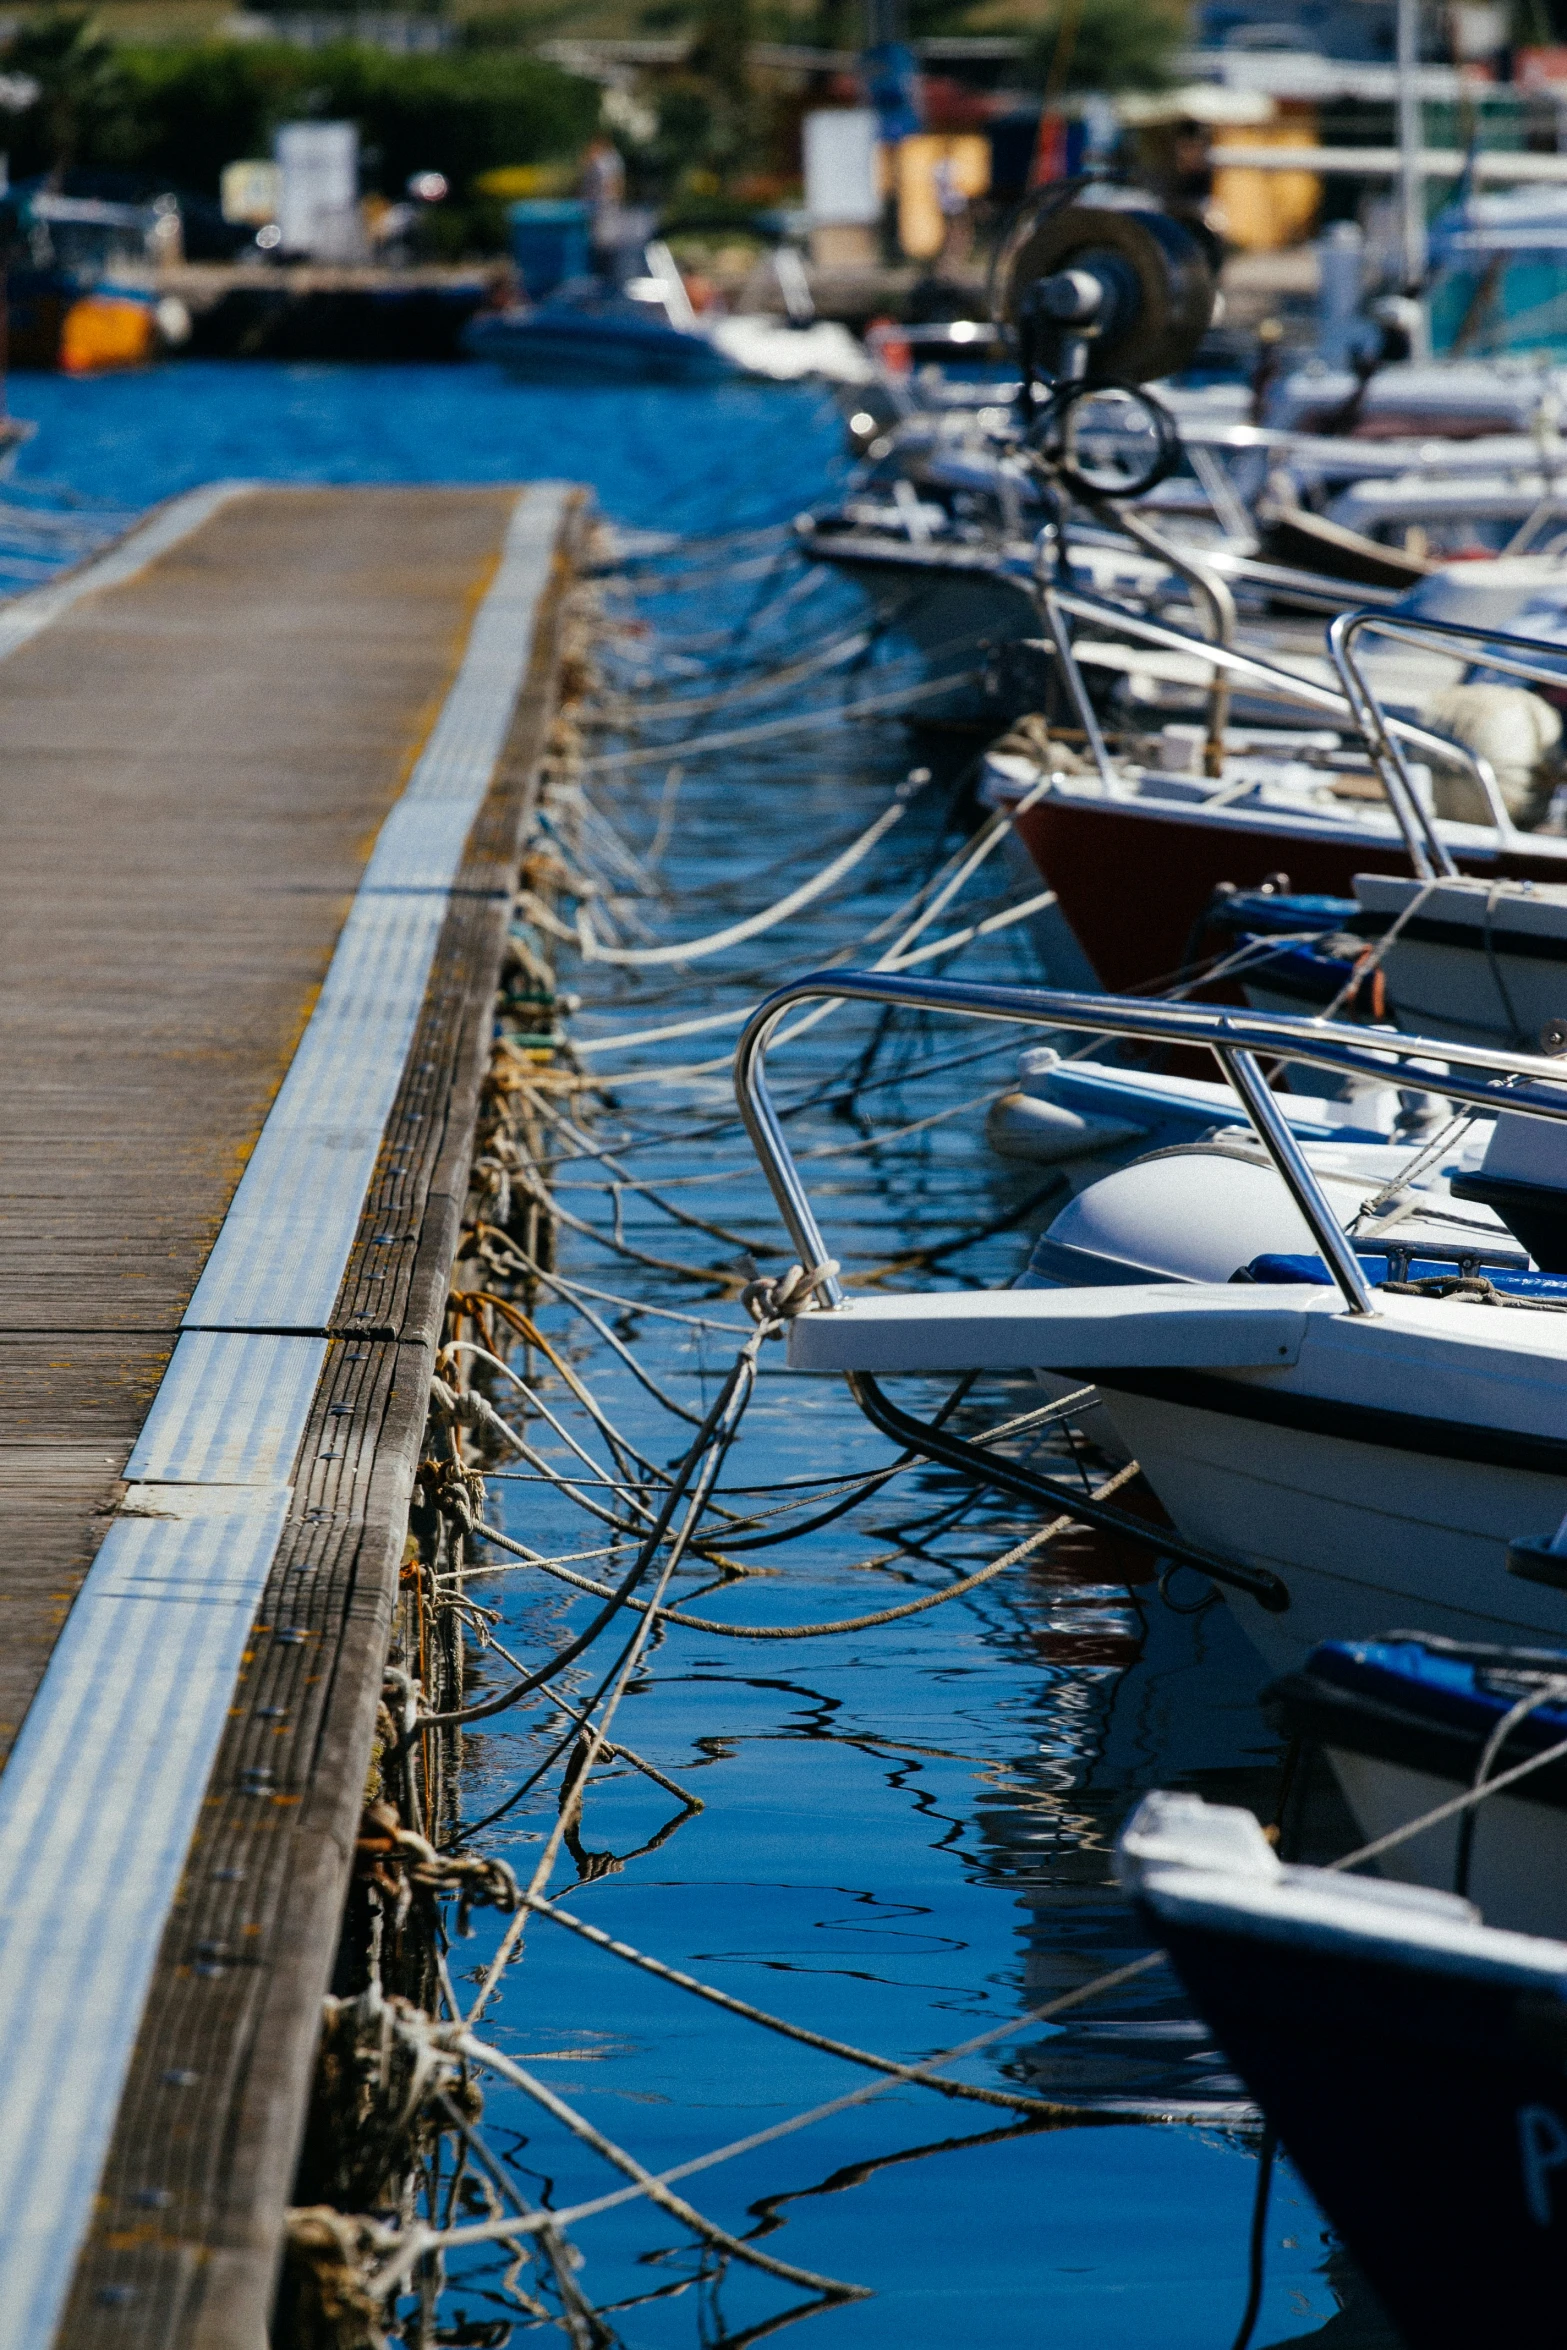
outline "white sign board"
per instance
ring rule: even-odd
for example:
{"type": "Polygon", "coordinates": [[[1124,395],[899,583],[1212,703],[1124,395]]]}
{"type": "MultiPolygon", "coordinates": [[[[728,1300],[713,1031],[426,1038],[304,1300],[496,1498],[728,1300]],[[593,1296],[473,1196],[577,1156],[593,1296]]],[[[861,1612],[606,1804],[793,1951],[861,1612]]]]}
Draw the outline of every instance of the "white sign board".
{"type": "Polygon", "coordinates": [[[813,226],[869,225],[880,219],[881,203],[877,114],[868,108],[812,111],[803,118],[805,207],[813,226]]]}
{"type": "Polygon", "coordinates": [[[277,218],[283,251],[339,258],[338,249],[358,232],[358,129],[352,122],[307,122],[282,125],[275,135],[274,153],[279,175],[277,218]]]}

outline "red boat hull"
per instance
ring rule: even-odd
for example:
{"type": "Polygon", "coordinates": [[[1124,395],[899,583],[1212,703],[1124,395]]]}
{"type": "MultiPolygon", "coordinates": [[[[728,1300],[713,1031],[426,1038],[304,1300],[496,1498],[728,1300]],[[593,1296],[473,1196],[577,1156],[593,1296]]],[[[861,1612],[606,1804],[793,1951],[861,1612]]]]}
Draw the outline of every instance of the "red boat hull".
{"type": "MultiPolygon", "coordinates": [[[[1254,829],[1233,821],[1223,824],[1151,806],[1063,797],[1042,800],[1016,821],[1017,831],[1104,988],[1117,994],[1169,984],[1193,954],[1204,914],[1221,882],[1247,890],[1284,871],[1292,891],[1350,896],[1355,872],[1409,873],[1408,853],[1394,840],[1290,830],[1275,824],[1254,829]]],[[[1499,878],[1567,882],[1567,843],[1552,847],[1455,858],[1461,869],[1499,878]]]]}

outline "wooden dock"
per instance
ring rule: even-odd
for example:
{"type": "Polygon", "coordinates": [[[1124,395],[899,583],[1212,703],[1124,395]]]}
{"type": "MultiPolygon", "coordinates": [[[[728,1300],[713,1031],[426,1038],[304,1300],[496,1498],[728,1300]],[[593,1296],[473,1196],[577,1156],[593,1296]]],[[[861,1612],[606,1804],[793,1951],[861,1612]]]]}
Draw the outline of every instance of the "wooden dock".
{"type": "Polygon", "coordinates": [[[551,715],[560,596],[584,502],[568,488],[281,490],[232,484],[180,499],[89,569],[0,612],[0,786],[5,808],[4,1026],[0,1031],[0,1460],[9,1535],[0,1564],[0,2330],[13,2350],[261,2346],[358,1819],[431,1373],[454,1255],[518,834],[551,715]]]}

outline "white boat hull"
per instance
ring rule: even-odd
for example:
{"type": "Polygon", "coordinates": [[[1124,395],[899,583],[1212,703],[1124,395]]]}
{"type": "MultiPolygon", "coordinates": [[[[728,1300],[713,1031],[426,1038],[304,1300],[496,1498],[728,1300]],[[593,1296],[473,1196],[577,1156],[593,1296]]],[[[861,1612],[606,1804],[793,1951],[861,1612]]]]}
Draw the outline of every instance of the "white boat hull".
{"type": "Polygon", "coordinates": [[[1508,1539],[1549,1534],[1567,1511],[1567,1476],[1374,1444],[1123,1391],[1101,1380],[1104,1408],[1128,1454],[1137,1459],[1176,1527],[1187,1539],[1278,1573],[1291,1592],[1288,1612],[1272,1616],[1244,1596],[1230,1597],[1239,1621],[1273,1672],[1297,1668],[1319,1641],[1371,1638],[1399,1620],[1460,1641],[1567,1640],[1567,1593],[1507,1575],[1508,1539]]]}
{"type": "MultiPolygon", "coordinates": [[[[1520,1795],[1501,1795],[1480,1806],[1475,1816],[1467,1891],[1489,1925],[1526,1933],[1556,1936],[1567,1934],[1567,1814],[1555,1806],[1527,1801],[1520,1795]]],[[[1368,1842],[1438,1808],[1462,1791],[1450,1780],[1381,1759],[1328,1747],[1328,1755],[1354,1817],[1368,1842]]],[[[1375,1865],[1382,1876],[1442,1891],[1453,1891],[1458,1852],[1459,1818],[1453,1817],[1388,1851],[1375,1865]]]]}

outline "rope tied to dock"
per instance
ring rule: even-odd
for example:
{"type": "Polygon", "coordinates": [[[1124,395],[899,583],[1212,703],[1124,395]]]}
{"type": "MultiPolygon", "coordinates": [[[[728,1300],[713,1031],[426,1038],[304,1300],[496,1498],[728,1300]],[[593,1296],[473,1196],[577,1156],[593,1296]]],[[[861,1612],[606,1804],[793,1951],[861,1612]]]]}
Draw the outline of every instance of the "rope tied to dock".
{"type": "Polygon", "coordinates": [[[714,1403],[671,1478],[658,1513],[646,1533],[628,1574],[587,1627],[549,1660],[513,1685],[476,1705],[421,1716],[420,1729],[466,1724],[509,1709],[522,1697],[551,1680],[591,1646],[650,1571],[668,1536],[668,1553],[659,1571],[658,1588],[663,1588],[690,1543],[718,1471],[737,1430],[755,1380],[757,1349],[768,1333],[765,1325],[744,1343],[714,1403]],[[676,1511],[690,1489],[690,1502],[681,1525],[670,1535],[676,1511]]]}
{"type": "Polygon", "coordinates": [[[394,1805],[382,1800],[365,1807],[355,1845],[355,1873],[399,1901],[407,1885],[432,1894],[455,1892],[458,1897],[458,1932],[468,1934],[468,1911],[475,1906],[493,1906],[506,1915],[516,1911],[523,1896],[509,1863],[498,1857],[441,1851],[416,1831],[403,1825],[394,1805]]]}
{"type": "Polygon", "coordinates": [[[871,2069],[894,2075],[958,2100],[970,2100],[1056,2120],[1082,2121],[1085,2109],[1064,2103],[944,2078],[936,2073],[909,2066],[789,2022],[656,1959],[547,1900],[529,1894],[523,1897],[527,1908],[645,1972],[787,2038],[871,2069]]]}
{"type": "MultiPolygon", "coordinates": [[[[718,2263],[742,2259],[833,2301],[865,2290],[758,2254],[753,2243],[777,2218],[733,2237],[667,2190],[675,2178],[721,2163],[859,2102],[859,2092],[665,2171],[645,2168],[511,2053],[478,2037],[480,2022],[535,1915],[546,1914],[622,1960],[766,2031],[880,2075],[868,2093],[902,2085],[1002,2110],[1026,2130],[1129,2118],[1125,2100],[1114,2115],[1027,2092],[1005,2078],[1033,2074],[1033,2047],[1027,2043],[997,2083],[941,2079],[938,2067],[1009,2034],[1027,2033],[1030,2015],[1011,2016],[962,2049],[905,2064],[770,2014],[553,1908],[547,1891],[567,1855],[589,1885],[655,1851],[683,1820],[667,1820],[631,1853],[584,1850],[583,1812],[617,1801],[610,1782],[635,1769],[677,1798],[687,1818],[700,1801],[614,1737],[617,1706],[651,1684],[658,1641],[680,1627],[714,1638],[769,1641],[830,1638],[889,1626],[977,1593],[1079,1524],[1067,1492],[947,1561],[931,1544],[977,1505],[972,1491],[954,1497],[919,1471],[915,1453],[875,1451],[880,1466],[836,1479],[786,1475],[762,1484],[721,1485],[722,1464],[753,1398],[762,1348],[802,1313],[823,1310],[823,1291],[842,1273],[838,1260],[786,1264],[787,1246],[771,1256],[783,1271],[757,1272],[770,1249],[749,1200],[724,1224],[683,1208],[676,1185],[729,1179],[704,1158],[703,1173],[656,1186],[636,1153],[677,1139],[687,1146],[734,1127],[733,1109],[710,1128],[700,1106],[673,1101],[638,1116],[647,1096],[620,1098],[615,1087],[692,1073],[653,1067],[591,1079],[581,1074],[565,1018],[577,1005],[557,981],[555,947],[612,969],[594,982],[603,1004],[635,1003],[635,1027],[622,1015],[604,1048],[665,1041],[657,1013],[683,985],[681,966],[775,932],[866,859],[909,810],[916,778],[842,851],[795,826],[776,865],[708,886],[665,886],[656,873],[674,800],[667,785],[652,848],[637,856],[581,792],[580,729],[558,734],[558,758],[548,767],[513,914],[533,938],[513,936],[516,986],[503,984],[471,1165],[446,1343],[435,1358],[425,1455],[419,1469],[418,1559],[410,1560],[405,1580],[421,1611],[418,1644],[408,1641],[409,1699],[383,1759],[401,1772],[412,1814],[408,1826],[389,1836],[383,1820],[363,1857],[390,1900],[417,1895],[420,1920],[450,1895],[463,1931],[468,1903],[486,1902],[507,1917],[506,1928],[460,1995],[440,1941],[422,2011],[381,2021],[377,2028],[459,2068],[432,2072],[422,2123],[423,2179],[399,2205],[399,2221],[360,2241],[372,2272],[370,2298],[393,2327],[398,2293],[417,2292],[424,2326],[447,2282],[444,2259],[464,2246],[498,2242],[516,2265],[535,2247],[539,2265],[528,2283],[547,2287],[552,2267],[560,2297],[550,2308],[522,2293],[514,2265],[502,2288],[535,2322],[560,2326],[577,2350],[595,2350],[609,2339],[610,2307],[596,2313],[568,2279],[579,2257],[562,2233],[574,2220],[642,2196],[675,2216],[718,2263]],[[812,1534],[912,1470],[898,1497],[914,1496],[889,1528],[875,1520],[875,1536],[896,1535],[898,1548],[833,1567],[836,1574],[897,1566],[879,1586],[915,1592],[891,1605],[827,1623],[730,1624],[672,1605],[671,1577],[746,1574],[719,1544],[745,1550],[812,1534]],[[562,2213],[527,2209],[506,2164],[489,2157],[477,2132],[478,2096],[469,2067],[498,2074],[623,2175],[614,2192],[562,2213]],[[451,1800],[462,1742],[442,1740],[439,1731],[485,1720],[531,1700],[532,1717],[519,1727],[535,1744],[518,1770],[505,1770],[505,1801],[495,1810],[451,1800]],[[482,1542],[584,1595],[559,1630],[561,1594],[531,1583],[529,1610],[543,1637],[511,1635],[520,1656],[501,1645],[512,1612],[480,1608],[466,1593],[469,1577],[507,1574],[505,1561],[489,1563],[482,1542]],[[745,919],[692,941],[660,940],[649,924],[668,925],[670,912],[709,900],[727,908],[779,888],[778,865],[800,871],[813,854],[830,859],[805,882],[745,919]],[[470,1837],[489,1845],[492,1822],[521,1802],[557,1814],[542,1839],[530,1821],[521,1838],[532,1846],[529,1881],[467,1865],[470,1837]],[[492,1526],[477,1462],[486,1463],[493,1495],[514,1480],[545,1522],[521,1521],[551,1557],[492,1526]],[[668,1309],[671,1280],[711,1285],[743,1310],[729,1320],[668,1309]],[[622,1260],[621,1295],[576,1279],[584,1255],[578,1240],[622,1260]],[[699,1262],[691,1230],[733,1251],[729,1263],[699,1262]],[[671,1446],[669,1424],[647,1416],[643,1395],[686,1424],[671,1446]],[[599,1522],[558,1538],[564,1505],[599,1522]],[[603,1202],[574,1215],[573,1190],[601,1193],[603,1202]],[[742,1518],[724,1503],[755,1494],[777,1498],[781,1508],[746,1499],[742,1518]],[[456,2176],[441,2152],[441,2132],[455,2132],[456,2176]],[[464,1688],[463,1640],[480,1670],[464,1688]],[[628,1414],[616,1399],[630,1378],[638,1385],[628,1414]],[[615,1360],[586,1368],[594,1341],[615,1360]],[[565,1329],[540,1329],[543,1308],[552,1308],[565,1329]],[[670,1342],[668,1369],[645,1341],[670,1342]],[[506,1687],[494,1687],[499,1660],[512,1669],[506,1687]],[[556,1639],[565,1644],[537,1665],[530,1660],[556,1639]],[[601,1649],[579,1673],[572,1669],[597,1643],[601,1649]],[[677,1235],[653,1215],[687,1228],[677,1235]],[[515,1369],[505,1356],[520,1341],[515,1369]],[[452,1652],[440,1654],[436,1626],[452,1652]],[[423,1626],[432,1627],[427,1664],[423,1626]],[[586,1614],[581,1634],[565,1635],[586,1614]]],[[[1011,814],[994,814],[973,829],[955,791],[939,825],[920,823],[921,845],[908,870],[879,873],[871,950],[890,967],[950,953],[1028,918],[1051,900],[1038,892],[1021,906],[976,899],[972,877],[1011,836],[1011,814]],[[948,904],[965,889],[970,903],[948,916],[948,904]]],[[[812,1157],[875,1150],[973,1107],[964,1103],[880,1132],[866,1132],[858,1096],[949,1065],[879,1031],[868,1043],[855,1039],[849,1063],[820,1093],[815,1071],[798,1109],[854,1120],[863,1130],[848,1144],[835,1138],[812,1157]]],[[[872,1264],[852,1251],[850,1281],[865,1283],[951,1254],[1012,1226],[1039,1204],[1035,1194],[946,1239],[929,1218],[907,1238],[925,1244],[872,1264]]],[[[1055,1413],[1082,1401],[1078,1394],[985,1430],[978,1443],[1003,1441],[1019,1461],[1055,1413]]],[[[1041,2017],[1140,1976],[1161,1962],[1150,1956],[1048,2004],[1041,2017]]],[[[1086,1501],[1139,1474],[1133,1463],[1111,1477],[1105,1464],[1090,1473],[1078,1457],[1086,1501]]],[[[1089,1581],[1076,1558],[1049,1575],[1052,1596],[1089,1581]]],[[[736,959],[725,978],[736,992],[755,989],[759,978],[736,959]]],[[[975,1622],[999,1621],[1010,1611],[994,1597],[975,1622]]],[[[1090,1638],[1103,1640],[1103,1597],[1098,1591],[1090,1638]]],[[[942,1409],[939,1426],[969,1390],[964,1381],[942,1409]]],[[[757,1419],[778,1402],[775,1389],[759,1405],[757,1419]]],[[[1023,1601],[1026,1581],[1020,1575],[1008,1597],[1023,1601]]],[[[505,1753],[505,1739],[488,1742],[492,1757],[505,1753]]],[[[675,1019],[670,1033],[689,1033],[693,1024],[675,1019]]],[[[1150,2104],[1144,2118],[1175,2118],[1150,2104]]],[[[756,959],[764,964],[782,951],[772,946],[756,959]]],[[[682,2282],[690,2259],[680,2248],[682,2282]]]]}
{"type": "MultiPolygon", "coordinates": [[[[929,2058],[920,2067],[890,2064],[884,2077],[656,2174],[641,2172],[631,2185],[563,2210],[441,2230],[411,2229],[375,2282],[383,2298],[426,2252],[534,2234],[546,2225],[562,2229],[668,2186],[675,2181],[723,2164],[885,2095],[897,2083],[943,2068],[1019,2032],[1137,1980],[1164,1964],[1163,1952],[1154,1951],[1104,1973],[929,2058]]],[[[472,2062],[496,2069],[506,2077],[510,2061],[465,2030],[455,2043],[472,2062]]],[[[1072,2118],[1094,2119],[1092,2114],[1072,2118]]]]}

